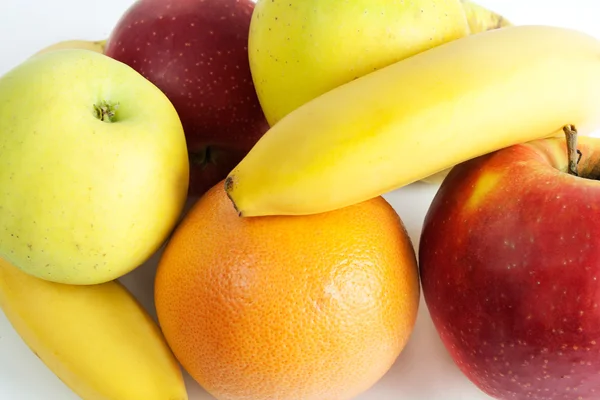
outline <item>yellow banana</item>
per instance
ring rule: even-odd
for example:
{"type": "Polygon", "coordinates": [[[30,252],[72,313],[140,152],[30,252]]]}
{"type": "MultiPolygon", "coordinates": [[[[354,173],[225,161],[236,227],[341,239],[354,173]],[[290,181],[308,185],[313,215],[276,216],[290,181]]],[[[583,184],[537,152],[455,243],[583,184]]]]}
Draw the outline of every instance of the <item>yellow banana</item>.
{"type": "Polygon", "coordinates": [[[479,33],[512,25],[510,21],[500,14],[486,8],[469,0],[461,0],[462,5],[468,22],[471,34],[479,33]]]}
{"type": "Polygon", "coordinates": [[[573,124],[584,137],[600,126],[600,41],[579,31],[551,26],[511,26],[464,37],[431,49],[364,76],[330,91],[296,109],[268,130],[245,157],[230,173],[225,181],[226,191],[241,216],[288,215],[310,214],[329,211],[363,201],[419,180],[474,157],[514,144],[557,134],[565,124],[573,124]]]}
{"type": "MultiPolygon", "coordinates": [[[[467,19],[471,35],[494,29],[497,29],[513,25],[509,20],[502,15],[469,0],[461,0],[462,5],[467,19]]],[[[441,184],[451,169],[449,168],[424,178],[421,181],[434,184],[441,184]]]]}
{"type": "Polygon", "coordinates": [[[0,258],[0,307],[16,331],[32,351],[69,387],[84,400],[187,400],[187,395],[180,367],[165,342],[159,328],[128,291],[117,281],[91,286],[72,286],[54,283],[29,276],[0,258]]]}
{"type": "Polygon", "coordinates": [[[103,54],[106,44],[106,40],[89,41],[90,40],[65,40],[50,45],[36,52],[35,55],[52,51],[64,49],[82,49],[94,51],[103,54]]]}

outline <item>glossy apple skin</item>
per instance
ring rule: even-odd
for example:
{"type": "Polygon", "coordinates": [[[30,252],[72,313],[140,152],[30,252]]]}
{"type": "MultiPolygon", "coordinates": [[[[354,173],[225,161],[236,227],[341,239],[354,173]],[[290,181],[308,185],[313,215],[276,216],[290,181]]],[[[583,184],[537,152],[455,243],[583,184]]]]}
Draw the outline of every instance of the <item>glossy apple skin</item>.
{"type": "Polygon", "coordinates": [[[190,195],[200,195],[225,177],[230,170],[238,163],[268,128],[267,123],[259,103],[253,83],[249,65],[247,48],[249,27],[254,6],[251,0],[139,0],[128,9],[115,26],[108,39],[105,54],[131,66],[163,91],[175,106],[183,125],[190,155],[190,195]],[[197,162],[207,145],[215,158],[213,162],[205,163],[197,162]]]}
{"type": "Polygon", "coordinates": [[[452,358],[465,375],[483,391],[495,398],[506,400],[536,399],[557,400],[600,399],[600,181],[582,178],[599,174],[600,139],[580,137],[578,148],[584,153],[579,165],[581,178],[568,174],[565,138],[546,139],[514,146],[469,161],[454,167],[440,187],[425,218],[419,245],[419,262],[424,297],[437,331],[452,358]]]}

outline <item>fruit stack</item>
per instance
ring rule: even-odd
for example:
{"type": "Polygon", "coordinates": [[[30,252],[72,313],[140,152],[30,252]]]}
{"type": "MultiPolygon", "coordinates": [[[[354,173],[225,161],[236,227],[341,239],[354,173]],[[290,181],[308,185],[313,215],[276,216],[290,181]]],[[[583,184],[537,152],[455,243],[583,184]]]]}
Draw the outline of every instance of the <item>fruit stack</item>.
{"type": "Polygon", "coordinates": [[[44,49],[0,77],[0,307],[22,340],[82,400],[188,400],[183,370],[217,400],[349,400],[369,390],[388,372],[411,338],[422,292],[437,332],[457,366],[476,387],[496,399],[597,399],[600,392],[600,259],[598,247],[600,208],[600,140],[589,135],[600,126],[600,41],[580,31],[551,26],[515,26],[500,15],[469,1],[317,0],[138,0],[121,16],[106,41],[65,41],[44,49]],[[424,220],[418,252],[411,242],[402,220],[383,195],[420,180],[441,184],[424,220]],[[120,281],[145,263],[154,255],[160,256],[153,287],[153,311],[144,308],[120,281]]]}

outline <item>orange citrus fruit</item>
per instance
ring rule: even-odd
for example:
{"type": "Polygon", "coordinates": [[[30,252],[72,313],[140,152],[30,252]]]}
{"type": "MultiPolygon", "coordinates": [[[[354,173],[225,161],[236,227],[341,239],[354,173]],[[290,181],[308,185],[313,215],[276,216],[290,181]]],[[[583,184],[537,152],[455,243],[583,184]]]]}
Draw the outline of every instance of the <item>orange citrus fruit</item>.
{"type": "Polygon", "coordinates": [[[212,395],[221,400],[339,400],[350,399],[374,385],[390,368],[404,347],[414,327],[419,301],[418,269],[413,247],[401,220],[392,207],[381,197],[331,212],[305,216],[239,217],[226,195],[221,182],[204,195],[185,216],[168,243],[159,263],[155,285],[155,303],[160,325],[172,350],[187,372],[212,395]]]}

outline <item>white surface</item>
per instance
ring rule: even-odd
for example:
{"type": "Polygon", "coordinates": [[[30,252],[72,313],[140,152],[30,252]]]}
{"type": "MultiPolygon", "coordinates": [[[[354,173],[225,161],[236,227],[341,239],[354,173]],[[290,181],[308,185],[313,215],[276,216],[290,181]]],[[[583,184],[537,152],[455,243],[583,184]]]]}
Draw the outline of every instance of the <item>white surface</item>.
{"type": "MultiPolygon", "coordinates": [[[[108,36],[113,26],[133,0],[105,0],[96,2],[76,0],[0,0],[0,74],[4,73],[38,50],[57,41],[71,39],[102,39],[108,36]]],[[[387,400],[396,399],[419,400],[480,400],[489,399],[467,380],[455,366],[442,345],[430,320],[425,304],[422,299],[416,327],[409,343],[391,370],[374,386],[356,400],[387,400]]],[[[0,310],[0,400],[79,400],[76,396],[26,347],[0,310]]],[[[480,3],[505,15],[516,24],[549,24],[578,28],[600,38],[600,26],[597,21],[596,0],[479,0],[480,3]]],[[[414,243],[418,249],[420,231],[423,218],[437,187],[423,184],[414,184],[386,196],[403,220],[414,243]]],[[[157,256],[122,280],[154,315],[152,289],[157,256]]],[[[214,399],[187,377],[190,400],[203,400],[214,399]]]]}

